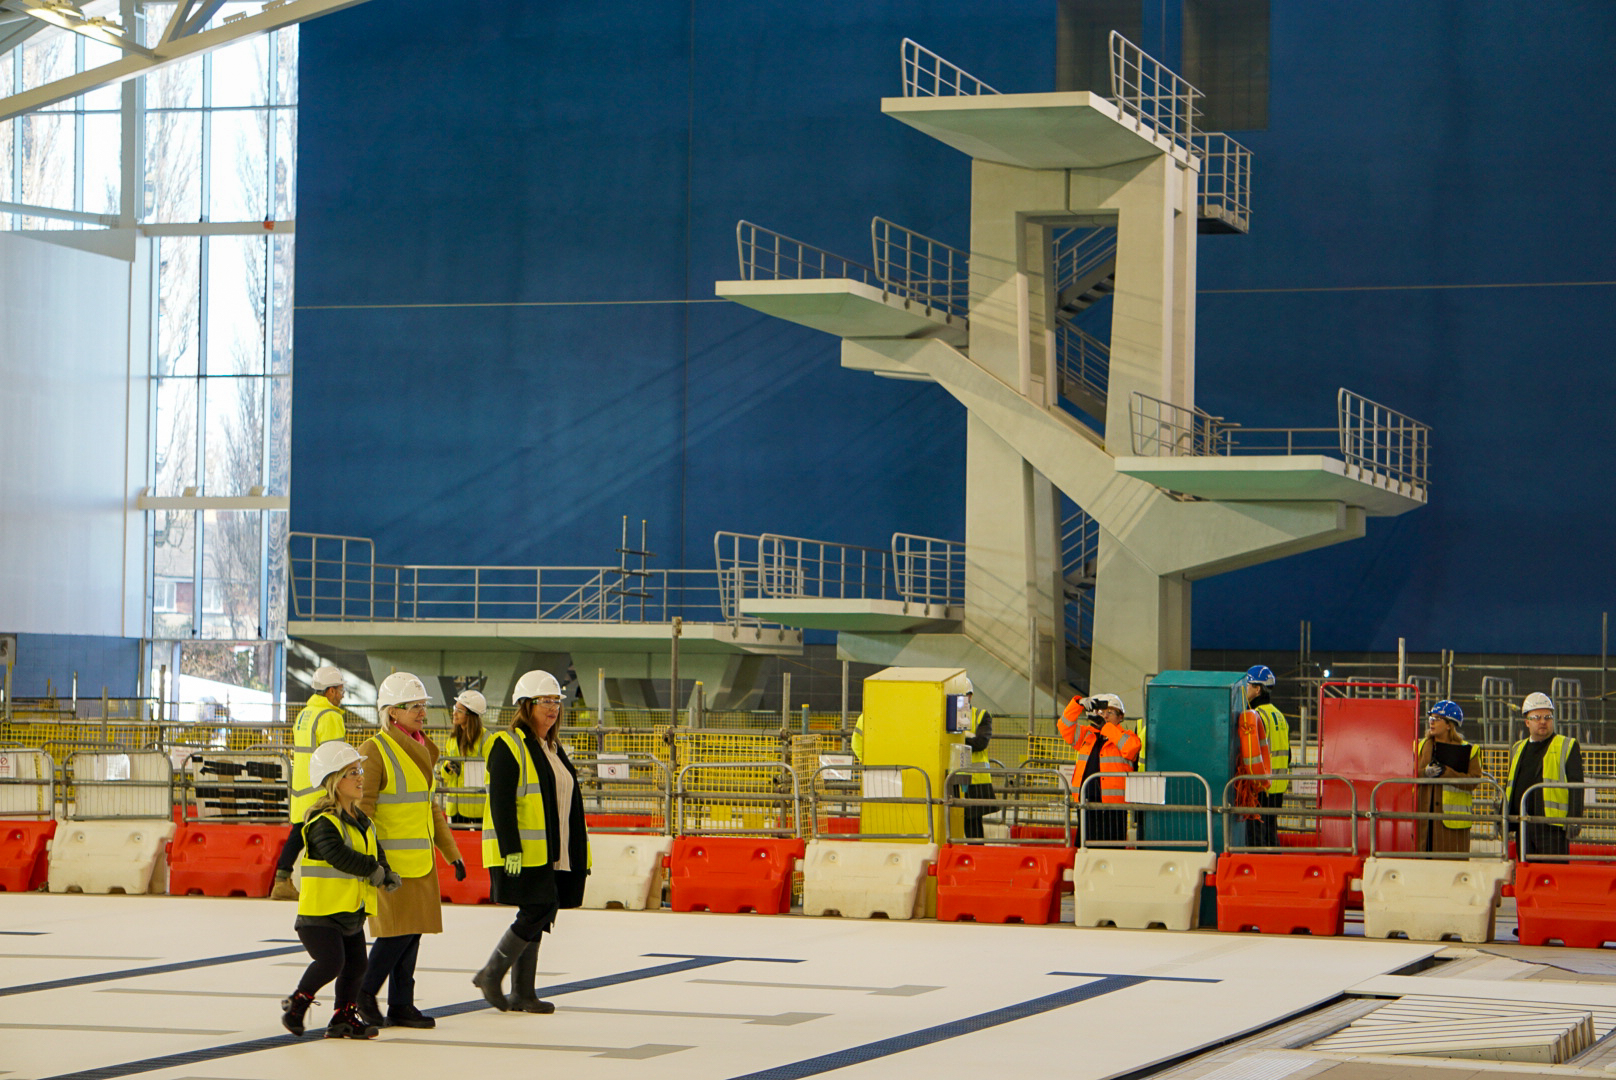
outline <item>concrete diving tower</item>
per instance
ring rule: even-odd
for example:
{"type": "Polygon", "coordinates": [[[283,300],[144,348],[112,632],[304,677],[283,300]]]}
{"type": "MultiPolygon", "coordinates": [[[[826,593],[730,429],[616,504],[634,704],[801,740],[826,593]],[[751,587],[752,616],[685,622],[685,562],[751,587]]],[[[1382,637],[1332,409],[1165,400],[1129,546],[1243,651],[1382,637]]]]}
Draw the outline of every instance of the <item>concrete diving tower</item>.
{"type": "Polygon", "coordinates": [[[848,260],[743,221],[738,229],[741,279],[717,283],[719,297],[842,337],[842,366],[889,377],[935,381],[968,408],[963,610],[957,628],[924,627],[906,632],[840,627],[840,651],[850,659],[917,666],[965,666],[999,710],[1052,709],[1069,690],[1064,664],[1061,492],[1098,524],[1089,689],[1136,695],[1148,674],[1190,664],[1191,581],[1363,536],[1367,517],[1401,514],[1426,502],[1428,427],[1347,391],[1339,392],[1335,428],[1247,428],[1197,409],[1194,353],[1197,234],[1247,231],[1250,154],[1229,138],[1193,129],[1197,90],[1114,33],[1111,97],[1090,92],[1003,94],[907,40],[901,48],[905,96],[882,100],[883,113],[971,157],[972,203],[968,253],[876,218],[871,264],[848,260]],[[1109,332],[1085,311],[1110,296],[1109,332]]]}

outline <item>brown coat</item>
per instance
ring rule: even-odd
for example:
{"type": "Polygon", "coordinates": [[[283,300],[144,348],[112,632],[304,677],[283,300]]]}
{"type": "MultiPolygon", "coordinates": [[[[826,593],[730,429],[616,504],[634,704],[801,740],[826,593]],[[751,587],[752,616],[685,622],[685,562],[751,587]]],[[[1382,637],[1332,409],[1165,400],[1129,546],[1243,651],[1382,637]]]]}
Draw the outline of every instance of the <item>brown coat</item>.
{"type": "MultiPolygon", "coordinates": [[[[1416,821],[1416,851],[1455,852],[1469,852],[1471,829],[1454,829],[1437,820],[1425,819],[1416,821]]],[[[1447,785],[1430,784],[1416,786],[1416,812],[1441,812],[1443,808],[1441,794],[1447,785]]],[[[1418,748],[1415,775],[1424,778],[1424,770],[1432,761],[1432,739],[1428,736],[1421,739],[1418,748]]],[[[1480,753],[1472,753],[1467,773],[1460,773],[1449,767],[1444,767],[1443,778],[1480,777],[1482,773],[1480,753]]],[[[1473,787],[1469,789],[1474,796],[1477,788],[1473,787]]]]}
{"type": "MultiPolygon", "coordinates": [[[[381,937],[442,932],[440,892],[435,859],[432,869],[423,877],[405,878],[401,887],[392,892],[378,891],[378,911],[368,920],[371,937],[381,937]]],[[[364,791],[359,803],[360,809],[374,821],[378,797],[386,778],[385,757],[374,736],[362,745],[364,791]]],[[[393,736],[430,782],[435,783],[435,767],[440,752],[429,737],[424,745],[389,724],[393,736]]],[[[452,863],[461,857],[450,827],[443,813],[434,802],[429,802],[434,821],[434,844],[446,861],[452,863]]]]}

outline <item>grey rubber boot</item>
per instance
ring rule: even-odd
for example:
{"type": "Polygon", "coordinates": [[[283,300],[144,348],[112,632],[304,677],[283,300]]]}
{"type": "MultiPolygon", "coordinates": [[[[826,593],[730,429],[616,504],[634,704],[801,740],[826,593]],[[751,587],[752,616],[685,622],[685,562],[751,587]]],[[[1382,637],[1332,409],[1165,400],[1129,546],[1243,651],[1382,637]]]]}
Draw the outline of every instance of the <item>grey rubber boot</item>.
{"type": "Polygon", "coordinates": [[[507,929],[482,969],[474,975],[472,981],[490,1005],[500,1011],[508,1011],[508,1006],[502,987],[504,977],[528,943],[507,929]]]}
{"type": "Polygon", "coordinates": [[[547,1014],[555,1012],[555,1006],[550,1002],[539,999],[535,992],[535,985],[540,939],[534,939],[517,957],[512,968],[511,978],[513,994],[506,1000],[510,1010],[547,1014]]]}

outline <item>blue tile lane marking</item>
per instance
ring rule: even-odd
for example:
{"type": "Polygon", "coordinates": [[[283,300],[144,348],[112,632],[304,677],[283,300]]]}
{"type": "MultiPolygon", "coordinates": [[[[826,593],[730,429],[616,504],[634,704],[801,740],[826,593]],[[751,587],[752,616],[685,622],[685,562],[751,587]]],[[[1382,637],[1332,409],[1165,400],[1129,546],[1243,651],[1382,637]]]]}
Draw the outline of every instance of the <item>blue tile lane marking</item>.
{"type": "Polygon", "coordinates": [[[801,1061],[738,1076],[730,1080],[798,1080],[955,1038],[1153,981],[1215,983],[1218,979],[1173,978],[1076,972],[1050,972],[1051,975],[1091,978],[1097,981],[999,1009],[801,1061]]]}
{"type": "MultiPolygon", "coordinates": [[[[307,1039],[286,1034],[265,1037],[248,1041],[96,1068],[50,1077],[43,1080],[105,1080],[183,1066],[189,1066],[264,1050],[299,1044],[307,1039]]],[[[664,964],[539,988],[536,992],[545,996],[554,996],[626,983],[735,961],[789,963],[800,963],[804,961],[792,959],[675,954],[644,954],[651,957],[684,957],[675,963],[664,964]]],[[[485,1000],[479,1000],[425,1010],[428,1015],[439,1018],[490,1008],[485,1000]]]]}
{"type": "Polygon", "coordinates": [[[0,997],[124,979],[141,976],[188,970],[303,952],[302,945],[293,946],[137,968],[95,974],[0,988],[0,997]]]}

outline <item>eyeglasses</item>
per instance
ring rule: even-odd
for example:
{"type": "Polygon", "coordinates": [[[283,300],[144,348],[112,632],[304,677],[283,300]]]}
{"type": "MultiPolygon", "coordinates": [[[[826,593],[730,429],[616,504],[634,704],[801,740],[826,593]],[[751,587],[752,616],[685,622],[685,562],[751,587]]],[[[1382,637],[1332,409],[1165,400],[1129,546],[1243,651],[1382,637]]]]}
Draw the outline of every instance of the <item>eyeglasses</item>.
{"type": "Polygon", "coordinates": [[[562,698],[557,696],[549,696],[547,697],[540,697],[533,699],[536,705],[555,707],[560,707],[563,702],[562,698]]]}
{"type": "Polygon", "coordinates": [[[401,703],[393,706],[407,712],[416,712],[425,713],[427,709],[427,704],[423,701],[408,703],[401,703]]]}
{"type": "Polygon", "coordinates": [[[354,767],[343,773],[339,776],[339,780],[346,780],[363,777],[359,768],[354,767]]]}

